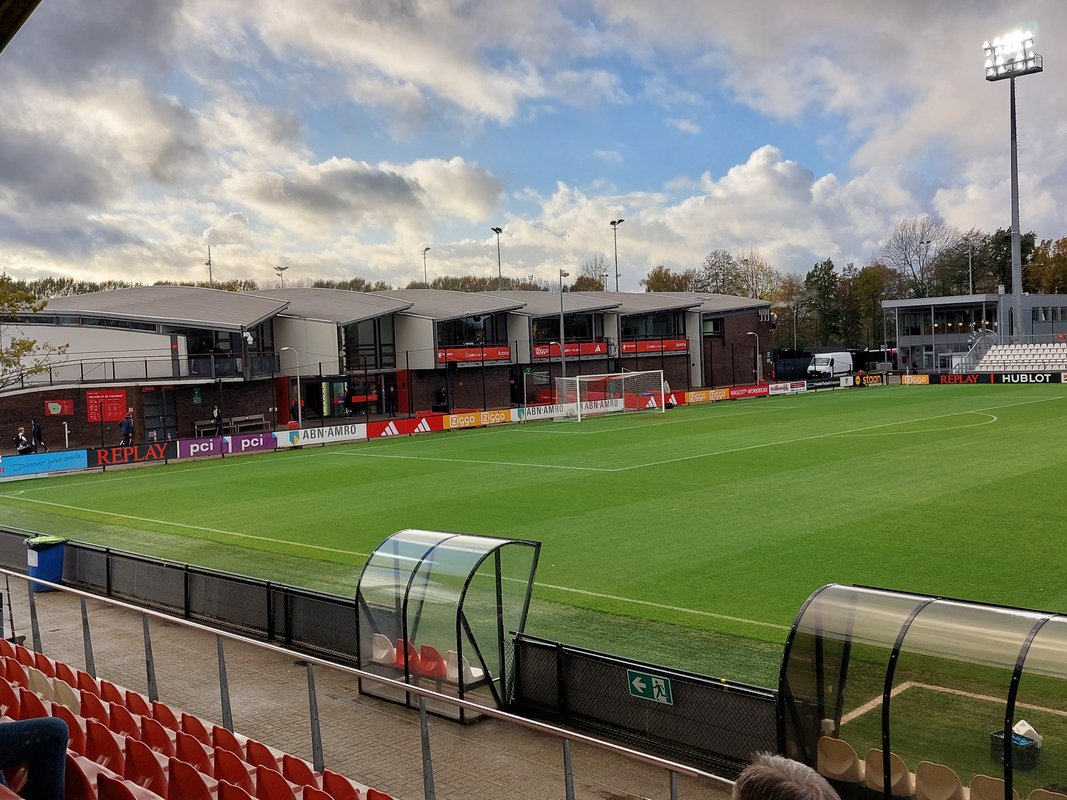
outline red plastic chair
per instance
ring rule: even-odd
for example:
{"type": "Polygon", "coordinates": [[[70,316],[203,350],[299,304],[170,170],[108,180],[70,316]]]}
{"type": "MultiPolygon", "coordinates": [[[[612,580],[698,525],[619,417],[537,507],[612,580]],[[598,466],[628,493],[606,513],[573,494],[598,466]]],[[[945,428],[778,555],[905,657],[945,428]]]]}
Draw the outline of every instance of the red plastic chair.
{"type": "Polygon", "coordinates": [[[14,659],[8,659],[6,665],[6,676],[9,681],[14,684],[21,687],[28,688],[29,681],[25,666],[14,659]]]}
{"type": "Polygon", "coordinates": [[[101,699],[113,705],[125,707],[126,700],[125,697],[125,691],[111,682],[104,679],[98,679],[97,682],[99,686],[101,699]]]}
{"type": "Polygon", "coordinates": [[[420,649],[419,658],[419,674],[434,679],[444,679],[446,674],[446,667],[444,659],[440,652],[434,647],[425,643],[420,649]]]}
{"type": "Polygon", "coordinates": [[[405,660],[411,673],[419,673],[419,655],[413,643],[401,639],[397,639],[395,645],[395,667],[399,670],[405,670],[405,660]]]}
{"type": "Polygon", "coordinates": [[[97,781],[97,800],[161,800],[161,796],[149,790],[119,778],[114,778],[104,774],[99,774],[97,781]]]}
{"type": "Polygon", "coordinates": [[[119,774],[123,774],[125,762],[123,747],[116,736],[106,727],[101,723],[93,719],[86,719],[86,754],[89,759],[119,774]]]}
{"type": "Polygon", "coordinates": [[[15,651],[14,644],[10,641],[1,637],[0,638],[0,656],[7,658],[15,658],[15,651]]]}
{"type": "Polygon", "coordinates": [[[281,752],[277,753],[266,745],[254,739],[248,739],[246,742],[245,755],[246,762],[255,766],[264,766],[272,770],[277,771],[281,771],[281,752]]]}
{"type": "Polygon", "coordinates": [[[113,703],[110,706],[109,723],[109,727],[113,732],[138,739],[141,737],[140,725],[131,713],[124,706],[113,703]]]}
{"type": "Polygon", "coordinates": [[[395,800],[392,796],[373,788],[368,788],[366,795],[366,800],[395,800]]]}
{"type": "Polygon", "coordinates": [[[361,800],[361,788],[341,774],[325,769],[322,774],[322,789],[334,800],[361,800]]]}
{"type": "Polygon", "coordinates": [[[27,719],[51,716],[50,710],[41,699],[35,694],[27,689],[20,687],[19,692],[20,719],[27,719]]]}
{"type": "Polygon", "coordinates": [[[320,789],[320,781],[310,765],[306,762],[285,752],[282,757],[282,775],[291,782],[302,786],[309,785],[320,789]]]}
{"type": "Polygon", "coordinates": [[[256,767],[256,776],[255,783],[257,800],[296,800],[295,788],[285,779],[281,773],[261,765],[256,767]]]}
{"type": "Polygon", "coordinates": [[[233,752],[219,748],[214,749],[214,777],[221,782],[227,781],[246,790],[250,794],[255,795],[255,784],[252,776],[254,769],[233,752]]]}
{"type": "Polygon", "coordinates": [[[34,652],[34,666],[48,677],[52,678],[56,677],[56,663],[42,653],[34,652]]]}
{"type": "Polygon", "coordinates": [[[153,711],[148,699],[139,693],[131,690],[126,690],[124,704],[130,711],[136,715],[147,716],[153,716],[153,711]]]}
{"type": "Polygon", "coordinates": [[[215,725],[211,731],[211,742],[214,747],[223,749],[232,752],[244,761],[245,749],[240,743],[234,733],[223,726],[215,725]]]}
{"type": "Polygon", "coordinates": [[[176,733],[170,732],[151,716],[140,716],[141,730],[141,740],[154,751],[172,758],[176,753],[174,737],[176,733]]]}
{"type": "Polygon", "coordinates": [[[58,704],[53,704],[52,712],[55,717],[61,719],[67,724],[68,732],[68,749],[79,755],[86,755],[86,720],[76,715],[68,707],[58,704]]]}
{"type": "Polygon", "coordinates": [[[33,651],[30,650],[22,645],[16,644],[14,645],[15,653],[15,659],[21,664],[25,666],[35,666],[35,659],[33,651]]]}
{"type": "Polygon", "coordinates": [[[301,800],[332,800],[332,797],[326,792],[320,789],[310,786],[304,786],[302,791],[301,800]]]}
{"type": "Polygon", "coordinates": [[[214,767],[211,751],[202,743],[191,735],[178,731],[175,736],[176,757],[181,760],[192,765],[205,776],[214,777],[214,767]]]}
{"type": "Polygon", "coordinates": [[[254,796],[242,787],[232,784],[224,780],[218,783],[217,800],[257,800],[254,796]]]}
{"type": "Polygon", "coordinates": [[[168,779],[163,766],[167,764],[167,758],[159,756],[144,743],[131,737],[127,737],[126,744],[124,777],[133,783],[166,798],[168,790],[168,779]]]}
{"type": "Polygon", "coordinates": [[[105,725],[110,725],[110,710],[97,695],[87,691],[81,691],[81,707],[80,716],[89,719],[93,719],[105,725]]]}
{"type": "Polygon", "coordinates": [[[153,717],[165,727],[174,731],[181,731],[181,726],[180,722],[174,711],[167,705],[158,701],[151,701],[151,713],[153,717]]]}
{"type": "Polygon", "coordinates": [[[15,719],[20,719],[20,705],[18,692],[18,688],[14,685],[6,680],[0,679],[0,715],[15,719]]]}
{"type": "Polygon", "coordinates": [[[77,687],[83,694],[90,693],[98,697],[102,695],[98,682],[88,673],[82,670],[77,670],[76,674],[77,678],[77,687]]]}
{"type": "Polygon", "coordinates": [[[116,778],[120,777],[112,771],[98,764],[83,756],[73,756],[69,750],[66,758],[65,781],[65,800],[96,800],[98,777],[101,773],[116,778]]]}
{"type": "Polygon", "coordinates": [[[77,674],[75,670],[64,662],[60,661],[55,663],[56,673],[56,677],[66,683],[73,688],[78,688],[77,674]]]}
{"type": "Polygon", "coordinates": [[[215,795],[217,791],[217,781],[199,771],[192,765],[177,758],[173,758],[169,760],[168,777],[168,797],[172,800],[215,800],[215,795]]]}
{"type": "Polygon", "coordinates": [[[195,737],[205,745],[212,746],[212,742],[210,734],[203,721],[197,717],[187,713],[182,712],[180,716],[180,730],[195,737]]]}

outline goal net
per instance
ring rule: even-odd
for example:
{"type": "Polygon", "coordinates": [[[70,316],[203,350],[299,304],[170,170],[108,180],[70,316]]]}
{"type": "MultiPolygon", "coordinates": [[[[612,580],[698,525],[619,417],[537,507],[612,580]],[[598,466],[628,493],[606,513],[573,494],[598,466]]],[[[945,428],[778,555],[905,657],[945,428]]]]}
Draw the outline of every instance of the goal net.
{"type": "Polygon", "coordinates": [[[556,402],[561,408],[555,419],[580,421],[584,417],[597,415],[643,411],[663,412],[665,408],[662,370],[650,371],[617,373],[556,378],[556,402]]]}

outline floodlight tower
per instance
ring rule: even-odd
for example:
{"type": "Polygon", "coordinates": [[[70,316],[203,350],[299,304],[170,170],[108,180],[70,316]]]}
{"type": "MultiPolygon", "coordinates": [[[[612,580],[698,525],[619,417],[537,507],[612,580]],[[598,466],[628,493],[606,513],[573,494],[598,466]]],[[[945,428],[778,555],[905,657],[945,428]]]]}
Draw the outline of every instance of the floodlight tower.
{"type": "Polygon", "coordinates": [[[561,376],[565,379],[566,373],[564,319],[564,299],[563,278],[569,277],[569,273],[561,268],[559,274],[560,306],[560,342],[559,340],[560,352],[561,376]]]}
{"type": "MultiPolygon", "coordinates": [[[[610,221],[610,225],[613,229],[614,247],[615,275],[615,290],[617,294],[619,290],[619,279],[620,275],[618,267],[617,229],[619,225],[623,223],[625,219],[619,218],[620,219],[610,221]]],[[[605,290],[607,289],[605,280],[605,290]]]]}
{"type": "Polygon", "coordinates": [[[498,270],[498,281],[502,280],[501,258],[500,241],[500,237],[502,233],[502,227],[496,226],[489,229],[496,234],[496,235],[498,270]]]}
{"type": "Polygon", "coordinates": [[[1012,339],[1016,343],[1021,343],[1023,334],[1022,321],[1022,281],[1021,244],[1019,212],[1018,163],[1015,78],[1019,76],[1043,72],[1043,59],[1033,51],[1033,33],[1016,31],[983,43],[985,58],[985,76],[987,81],[1009,80],[1010,85],[1011,201],[1012,224],[1011,242],[1013,311],[1012,339]]]}

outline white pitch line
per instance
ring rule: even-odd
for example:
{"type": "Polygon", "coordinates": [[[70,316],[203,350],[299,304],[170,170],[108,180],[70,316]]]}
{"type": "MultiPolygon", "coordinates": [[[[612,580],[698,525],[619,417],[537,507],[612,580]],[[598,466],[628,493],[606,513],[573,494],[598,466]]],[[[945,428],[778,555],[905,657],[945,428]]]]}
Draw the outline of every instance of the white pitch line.
{"type": "Polygon", "coordinates": [[[547,469],[601,473],[609,473],[619,471],[615,468],[602,468],[542,463],[535,463],[474,459],[451,458],[424,456],[398,455],[353,451],[339,452],[334,455],[343,456],[437,462],[496,466],[510,466],[541,469],[547,469]]]}
{"type": "MultiPolygon", "coordinates": [[[[979,694],[963,690],[910,681],[906,681],[893,688],[890,693],[891,699],[907,690],[914,688],[920,689],[998,704],[1003,704],[1005,698],[979,694]]],[[[861,706],[842,716],[841,725],[850,722],[882,706],[882,697],[878,696],[861,706]]],[[[1017,701],[1016,707],[1046,713],[1063,717],[1067,717],[1067,711],[1017,701]]]]}

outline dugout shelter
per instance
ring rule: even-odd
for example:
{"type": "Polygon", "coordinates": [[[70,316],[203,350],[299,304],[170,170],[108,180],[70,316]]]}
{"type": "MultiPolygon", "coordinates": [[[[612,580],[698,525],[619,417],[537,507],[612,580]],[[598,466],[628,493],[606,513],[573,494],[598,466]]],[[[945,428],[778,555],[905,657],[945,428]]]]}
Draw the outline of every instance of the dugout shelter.
{"type": "MultiPolygon", "coordinates": [[[[391,535],[376,548],[364,566],[356,589],[358,660],[361,669],[390,678],[435,689],[441,693],[499,708],[507,707],[513,693],[514,670],[509,638],[524,631],[540,549],[540,542],[445,532],[408,529],[391,535]]],[[[368,679],[360,679],[360,692],[409,705],[417,704],[416,697],[368,679]]],[[[427,703],[428,711],[466,721],[472,714],[464,709],[427,703]]]]}
{"type": "Polygon", "coordinates": [[[779,679],[778,734],[780,752],[816,768],[834,783],[844,797],[915,797],[919,800],[1058,800],[1042,793],[1067,783],[1067,616],[879,589],[830,584],[818,590],[802,605],[788,637],[779,679]]]}

